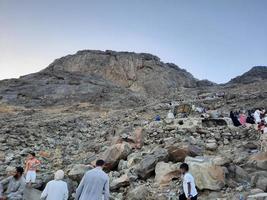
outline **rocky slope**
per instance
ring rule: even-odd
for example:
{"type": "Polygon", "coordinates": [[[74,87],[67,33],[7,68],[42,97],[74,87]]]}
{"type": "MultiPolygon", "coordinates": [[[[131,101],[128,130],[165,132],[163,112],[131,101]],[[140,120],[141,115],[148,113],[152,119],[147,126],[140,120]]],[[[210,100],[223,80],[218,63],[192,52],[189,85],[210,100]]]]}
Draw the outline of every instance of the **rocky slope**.
{"type": "MultiPolygon", "coordinates": [[[[235,128],[229,121],[228,114],[230,110],[243,108],[248,109],[258,106],[266,106],[267,90],[267,84],[264,80],[254,83],[243,84],[239,82],[231,83],[224,85],[217,85],[208,81],[199,81],[190,74],[174,65],[161,62],[158,57],[148,54],[140,54],[124,52],[103,51],[89,51],[85,50],[59,59],[40,72],[15,79],[0,81],[0,178],[5,177],[7,166],[23,165],[28,151],[35,151],[42,164],[38,174],[38,182],[34,187],[41,190],[48,181],[52,179],[53,172],[58,169],[64,169],[70,192],[73,193],[84,173],[97,158],[104,158],[107,162],[106,170],[111,179],[110,186],[113,200],[176,200],[181,186],[179,167],[180,163],[185,161],[190,164],[191,171],[195,177],[200,194],[202,200],[224,199],[228,200],[237,199],[242,195],[248,199],[265,199],[267,194],[267,154],[259,151],[260,147],[258,132],[251,128],[235,128]],[[171,101],[178,105],[187,104],[206,107],[219,111],[223,117],[219,119],[204,119],[195,111],[190,113],[189,118],[183,118],[182,114],[178,114],[174,120],[166,119],[167,112],[174,107],[169,105],[171,101]],[[161,115],[161,121],[154,122],[155,115],[161,115]],[[220,97],[219,93],[224,93],[224,97],[220,97]]],[[[36,192],[28,196],[36,196],[40,193],[36,192]]],[[[263,79],[261,72],[259,78],[263,79]]]]}
{"type": "Polygon", "coordinates": [[[66,56],[56,60],[45,69],[40,72],[22,77],[18,79],[5,80],[0,82],[0,99],[4,102],[31,107],[41,106],[62,105],[84,102],[89,102],[93,104],[104,106],[126,106],[131,107],[145,103],[151,99],[164,99],[164,98],[177,95],[177,92],[183,88],[194,88],[200,86],[213,85],[213,83],[206,81],[199,81],[186,71],[173,64],[161,62],[158,57],[148,54],[141,53],[141,54],[125,52],[83,50],[85,51],[80,51],[73,55],[66,56]]]}
{"type": "Polygon", "coordinates": [[[55,71],[51,72],[47,70],[38,73],[25,76],[18,79],[5,80],[0,82],[0,97],[2,102],[4,102],[15,105],[20,105],[28,107],[48,106],[57,105],[70,105],[77,103],[88,102],[95,105],[108,106],[117,106],[121,107],[126,106],[132,106],[141,104],[146,100],[139,95],[100,77],[98,77],[91,75],[84,75],[80,73],[61,71],[55,71]]]}
{"type": "Polygon", "coordinates": [[[232,84],[234,83],[239,84],[237,83],[244,84],[253,83],[261,81],[266,81],[267,79],[267,66],[255,66],[250,70],[242,75],[234,78],[228,83],[232,84]]]}
{"type": "Polygon", "coordinates": [[[107,80],[109,80],[116,84],[133,91],[154,96],[168,95],[169,94],[176,91],[179,87],[194,87],[197,85],[197,81],[191,74],[184,70],[173,64],[161,62],[159,58],[153,55],[142,53],[138,54],[129,52],[101,51],[83,50],[85,51],[80,51],[73,55],[71,55],[58,59],[49,66],[45,71],[53,72],[58,71],[77,72],[86,75],[97,75],[102,77],[107,80]]]}

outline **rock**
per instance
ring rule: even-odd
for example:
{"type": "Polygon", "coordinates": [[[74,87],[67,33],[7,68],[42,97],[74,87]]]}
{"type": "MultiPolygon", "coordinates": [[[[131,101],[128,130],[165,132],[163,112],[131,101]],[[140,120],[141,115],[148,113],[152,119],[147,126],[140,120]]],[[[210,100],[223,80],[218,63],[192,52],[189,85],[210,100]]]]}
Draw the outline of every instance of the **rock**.
{"type": "Polygon", "coordinates": [[[253,149],[257,149],[258,147],[257,143],[253,141],[249,141],[245,143],[244,146],[245,148],[253,150],[253,149]]]}
{"type": "Polygon", "coordinates": [[[120,160],[117,168],[119,172],[120,171],[124,170],[128,168],[127,165],[127,161],[123,160],[120,160]]]}
{"type": "Polygon", "coordinates": [[[93,168],[92,166],[81,164],[76,164],[78,165],[74,165],[68,173],[68,175],[71,179],[79,182],[87,171],[93,168]]]}
{"type": "Polygon", "coordinates": [[[31,188],[26,188],[24,192],[23,200],[36,200],[40,199],[41,193],[41,191],[31,188]]]}
{"type": "Polygon", "coordinates": [[[205,189],[212,190],[220,190],[224,187],[225,183],[225,176],[223,168],[219,166],[213,164],[211,159],[210,158],[198,157],[194,158],[190,157],[186,157],[185,161],[189,166],[190,171],[194,177],[196,182],[197,187],[201,190],[205,189]]]}
{"type": "Polygon", "coordinates": [[[196,145],[188,145],[187,148],[189,152],[189,156],[193,157],[200,156],[203,154],[203,149],[200,147],[196,145]]]}
{"type": "Polygon", "coordinates": [[[152,175],[154,173],[155,167],[158,161],[156,157],[153,155],[146,155],[141,162],[137,165],[136,170],[136,174],[142,179],[146,179],[152,175]]]}
{"type": "Polygon", "coordinates": [[[144,129],[143,129],[140,127],[138,127],[135,131],[135,144],[137,149],[141,149],[143,147],[145,138],[145,133],[144,129]]]}
{"type": "Polygon", "coordinates": [[[50,153],[45,151],[40,151],[39,154],[41,157],[48,158],[50,157],[50,153]]]}
{"type": "Polygon", "coordinates": [[[230,143],[228,139],[225,138],[223,142],[225,144],[223,145],[228,145],[230,143]]]}
{"type": "Polygon", "coordinates": [[[263,190],[265,192],[267,192],[267,177],[263,177],[259,179],[258,180],[256,183],[256,187],[263,190]]]}
{"type": "Polygon", "coordinates": [[[205,118],[207,119],[203,119],[202,122],[202,126],[205,127],[212,127],[223,126],[227,126],[227,121],[225,119],[221,119],[217,118],[218,119],[212,118],[205,118]]]}
{"type": "Polygon", "coordinates": [[[142,179],[146,179],[148,178],[154,173],[156,164],[161,161],[168,161],[168,153],[166,149],[161,148],[157,148],[150,152],[152,153],[144,156],[144,157],[138,165],[137,165],[135,170],[137,175],[142,179]]]}
{"type": "Polygon", "coordinates": [[[125,174],[120,177],[114,180],[110,183],[110,189],[111,191],[115,191],[122,187],[125,187],[130,185],[129,178],[127,174],[125,174]]]}
{"type": "Polygon", "coordinates": [[[169,160],[173,162],[184,162],[184,161],[187,155],[188,157],[189,153],[188,149],[185,149],[174,146],[170,146],[169,148],[168,146],[168,150],[169,160]]]}
{"type": "Polygon", "coordinates": [[[116,168],[118,164],[121,159],[127,159],[127,157],[131,152],[132,151],[131,146],[127,143],[123,142],[125,143],[116,144],[107,149],[105,153],[104,154],[103,159],[104,159],[106,163],[106,167],[109,169],[113,169],[116,168]]]}
{"type": "Polygon", "coordinates": [[[258,188],[255,188],[250,190],[250,194],[264,193],[264,191],[258,188]]]}
{"type": "Polygon", "coordinates": [[[236,166],[235,169],[235,177],[238,181],[243,182],[243,181],[247,181],[249,180],[249,176],[248,172],[247,172],[242,168],[238,166],[236,166]]]}
{"type": "Polygon", "coordinates": [[[0,151],[0,161],[4,161],[5,159],[5,153],[2,151],[0,151]]]}
{"type": "Polygon", "coordinates": [[[159,161],[166,161],[167,163],[168,159],[168,152],[167,150],[163,148],[158,148],[158,147],[154,149],[153,148],[152,155],[154,155],[159,163],[159,161]]]}
{"type": "Polygon", "coordinates": [[[137,186],[136,188],[130,190],[127,195],[127,200],[146,200],[149,195],[150,192],[149,191],[147,187],[148,186],[143,185],[139,185],[141,186],[137,186]]]}
{"type": "Polygon", "coordinates": [[[180,147],[179,147],[175,145],[172,145],[167,148],[168,152],[169,158],[169,160],[173,162],[183,162],[185,158],[185,157],[190,156],[192,157],[199,156],[202,154],[202,149],[199,147],[195,145],[191,145],[180,147]]]}
{"type": "Polygon", "coordinates": [[[253,195],[249,195],[247,198],[247,200],[267,200],[267,193],[260,193],[253,195]]]}
{"type": "Polygon", "coordinates": [[[267,170],[267,152],[261,152],[259,153],[258,153],[254,155],[251,156],[249,160],[249,163],[253,165],[255,164],[257,168],[258,167],[260,169],[267,170]]]}
{"type": "Polygon", "coordinates": [[[180,176],[180,171],[179,169],[180,163],[176,164],[162,162],[158,162],[156,166],[155,171],[156,176],[155,177],[155,181],[161,185],[167,185],[174,179],[178,179],[180,176]]]}
{"type": "Polygon", "coordinates": [[[127,167],[129,168],[134,167],[132,166],[139,164],[142,159],[142,155],[139,153],[133,153],[129,155],[127,161],[127,167]]]}
{"type": "Polygon", "coordinates": [[[251,185],[255,187],[262,181],[259,180],[266,180],[267,178],[267,172],[265,171],[257,171],[255,172],[250,174],[251,180],[251,185]]]}
{"type": "Polygon", "coordinates": [[[12,166],[8,166],[5,171],[6,171],[6,174],[11,174],[15,172],[16,172],[16,168],[12,166]]]}
{"type": "Polygon", "coordinates": [[[223,156],[216,156],[211,158],[213,163],[218,166],[223,166],[228,164],[231,163],[231,160],[223,156]]]}
{"type": "Polygon", "coordinates": [[[206,145],[206,149],[213,151],[217,150],[218,146],[217,143],[213,142],[215,143],[207,143],[206,145]]]}

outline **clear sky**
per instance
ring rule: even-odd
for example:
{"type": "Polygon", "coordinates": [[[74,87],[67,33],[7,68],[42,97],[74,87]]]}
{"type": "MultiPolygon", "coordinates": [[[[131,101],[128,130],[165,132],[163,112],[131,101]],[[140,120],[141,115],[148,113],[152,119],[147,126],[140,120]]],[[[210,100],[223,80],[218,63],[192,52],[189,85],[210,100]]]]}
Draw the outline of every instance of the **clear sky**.
{"type": "Polygon", "coordinates": [[[47,66],[56,58],[84,49],[90,49],[144,52],[155,54],[165,62],[172,62],[187,70],[200,79],[207,79],[220,83],[225,82],[234,77],[241,74],[256,65],[267,65],[267,0],[83,0],[0,0],[0,79],[11,78],[39,71],[47,66]]]}

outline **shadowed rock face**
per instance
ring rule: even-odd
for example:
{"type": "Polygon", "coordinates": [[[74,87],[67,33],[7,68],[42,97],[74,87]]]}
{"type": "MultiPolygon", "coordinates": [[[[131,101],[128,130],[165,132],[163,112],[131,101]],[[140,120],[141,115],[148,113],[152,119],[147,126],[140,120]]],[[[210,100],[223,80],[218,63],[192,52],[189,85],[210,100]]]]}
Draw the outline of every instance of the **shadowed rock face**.
{"type": "Polygon", "coordinates": [[[127,52],[101,51],[84,50],[78,52],[74,55],[71,55],[58,59],[49,66],[45,71],[53,72],[58,71],[63,71],[80,73],[86,75],[94,75],[99,76],[116,84],[122,87],[130,89],[132,91],[156,97],[164,95],[168,95],[173,92],[182,87],[197,87],[197,80],[191,74],[184,70],[173,64],[161,62],[159,58],[150,54],[140,53],[141,54],[127,52]]]}
{"type": "Polygon", "coordinates": [[[87,102],[98,105],[111,107],[125,107],[140,106],[148,100],[155,98],[165,98],[175,94],[180,88],[187,87],[196,87],[198,82],[191,74],[173,64],[166,64],[160,61],[158,57],[148,54],[140,53],[141,54],[127,52],[101,51],[84,50],[80,51],[73,55],[69,55],[56,60],[45,69],[37,73],[24,76],[18,79],[5,80],[0,82],[0,98],[2,102],[6,102],[17,105],[23,105],[27,107],[59,105],[64,105],[83,102],[87,102]]]}
{"type": "Polygon", "coordinates": [[[62,105],[69,105],[77,103],[87,102],[96,105],[100,105],[104,107],[119,107],[141,105],[145,102],[142,97],[129,90],[113,84],[112,82],[103,79],[103,78],[91,75],[83,75],[83,74],[74,72],[72,73],[64,71],[56,71],[52,72],[48,71],[43,71],[38,73],[25,76],[18,79],[5,80],[0,82],[0,93],[1,101],[16,105],[22,105],[28,107],[62,105]]]}
{"type": "Polygon", "coordinates": [[[256,66],[252,68],[252,69],[240,76],[238,76],[230,81],[229,83],[238,83],[245,84],[252,83],[258,81],[262,81],[267,80],[267,66],[256,66]]]}

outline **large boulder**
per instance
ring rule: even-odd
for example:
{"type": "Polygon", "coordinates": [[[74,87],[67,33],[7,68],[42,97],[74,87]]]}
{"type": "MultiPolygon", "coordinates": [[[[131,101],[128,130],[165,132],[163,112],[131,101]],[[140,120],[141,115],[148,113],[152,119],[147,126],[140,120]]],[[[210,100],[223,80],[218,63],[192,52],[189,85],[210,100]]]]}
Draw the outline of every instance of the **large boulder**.
{"type": "Polygon", "coordinates": [[[127,159],[127,157],[132,151],[131,147],[128,143],[124,142],[122,143],[121,143],[113,145],[105,151],[103,158],[104,159],[106,163],[106,167],[109,169],[113,169],[117,167],[118,164],[121,159],[127,159]]]}
{"type": "Polygon", "coordinates": [[[40,199],[41,193],[42,192],[38,190],[33,188],[26,188],[24,191],[24,195],[23,199],[28,200],[35,200],[40,199]]]}
{"type": "Polygon", "coordinates": [[[178,164],[167,163],[163,162],[158,162],[156,166],[155,171],[156,176],[155,177],[155,182],[156,182],[161,185],[167,185],[174,179],[176,179],[180,177],[180,171],[179,169],[180,163],[178,164]]]}
{"type": "Polygon", "coordinates": [[[158,161],[156,157],[153,155],[146,155],[143,159],[136,167],[136,174],[142,179],[146,179],[148,178],[154,173],[155,167],[158,161]]]}
{"type": "Polygon", "coordinates": [[[200,156],[202,153],[202,148],[199,147],[195,145],[191,145],[185,146],[180,147],[175,145],[172,145],[167,148],[169,157],[169,160],[173,162],[184,162],[185,158],[188,156],[194,157],[196,156],[200,156]]]}
{"type": "Polygon", "coordinates": [[[68,173],[68,175],[70,178],[71,179],[76,181],[80,181],[84,175],[88,170],[92,169],[92,166],[88,165],[81,164],[77,164],[73,166],[68,173]]]}
{"type": "Polygon", "coordinates": [[[220,166],[218,166],[213,163],[211,158],[203,157],[198,157],[194,158],[190,157],[185,158],[185,162],[189,165],[189,169],[195,179],[197,187],[202,190],[202,189],[215,190],[220,190],[224,187],[225,183],[225,176],[223,168],[220,166]]]}
{"type": "Polygon", "coordinates": [[[212,156],[211,159],[214,164],[219,166],[223,166],[227,165],[231,163],[231,160],[225,156],[221,155],[217,155],[219,156],[212,156]]]}
{"type": "Polygon", "coordinates": [[[171,146],[167,148],[169,149],[168,150],[169,160],[173,162],[184,162],[185,158],[189,155],[189,153],[188,149],[182,148],[180,148],[176,146],[171,146]]]}
{"type": "Polygon", "coordinates": [[[252,165],[255,166],[260,169],[267,170],[267,152],[260,152],[256,154],[251,156],[248,162],[252,165]]]}
{"type": "Polygon", "coordinates": [[[136,167],[136,169],[135,171],[139,178],[140,177],[142,179],[146,179],[153,175],[155,171],[156,164],[161,161],[168,161],[168,153],[166,149],[160,148],[156,148],[151,154],[145,155],[143,159],[141,161],[136,167]]]}
{"type": "Polygon", "coordinates": [[[122,175],[122,176],[118,178],[113,180],[110,185],[110,189],[111,191],[115,191],[122,187],[125,187],[130,185],[129,178],[127,174],[126,174],[122,175]]]}
{"type": "Polygon", "coordinates": [[[142,154],[140,152],[138,153],[133,153],[128,156],[127,161],[127,167],[130,168],[136,165],[141,162],[142,158],[142,154]]]}
{"type": "Polygon", "coordinates": [[[262,178],[258,180],[256,184],[256,187],[263,190],[263,191],[267,192],[267,178],[262,178]]]}
{"type": "Polygon", "coordinates": [[[205,146],[207,150],[213,151],[217,150],[218,146],[216,142],[209,142],[208,144],[207,142],[205,146]]]}
{"type": "Polygon", "coordinates": [[[267,192],[267,171],[257,171],[255,172],[251,174],[250,173],[251,181],[251,185],[261,189],[266,192],[267,192]]]}

